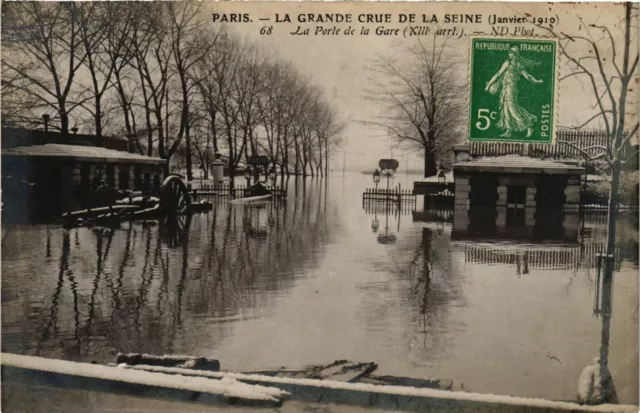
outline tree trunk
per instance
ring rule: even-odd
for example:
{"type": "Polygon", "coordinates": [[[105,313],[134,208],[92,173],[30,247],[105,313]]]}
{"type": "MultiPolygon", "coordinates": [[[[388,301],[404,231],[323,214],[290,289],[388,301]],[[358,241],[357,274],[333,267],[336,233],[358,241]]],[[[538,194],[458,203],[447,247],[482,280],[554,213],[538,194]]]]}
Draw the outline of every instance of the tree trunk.
{"type": "Polygon", "coordinates": [[[97,94],[96,93],[95,100],[95,128],[97,138],[102,136],[102,120],[101,99],[101,95],[97,94]]]}
{"type": "Polygon", "coordinates": [[[621,169],[620,160],[614,163],[612,169],[611,184],[608,208],[608,225],[607,248],[607,254],[613,254],[615,247],[616,229],[617,209],[619,201],[619,185],[621,169]]]}
{"type": "Polygon", "coordinates": [[[424,177],[428,177],[433,176],[437,174],[437,170],[436,157],[432,150],[428,149],[425,149],[424,170],[424,177]]]}
{"type": "Polygon", "coordinates": [[[327,178],[329,175],[329,168],[328,170],[329,165],[328,148],[328,143],[329,142],[325,141],[325,158],[324,156],[325,162],[324,166],[325,174],[324,174],[327,178]]]}
{"type": "Polygon", "coordinates": [[[59,113],[60,117],[61,129],[61,133],[64,135],[68,135],[69,131],[69,120],[67,112],[66,113],[65,103],[61,103],[59,113]]]}
{"type": "Polygon", "coordinates": [[[191,181],[193,177],[192,174],[191,145],[190,135],[189,118],[189,112],[188,99],[186,81],[185,79],[183,82],[183,110],[182,114],[185,130],[185,155],[186,159],[187,179],[189,181],[191,181]]]}
{"type": "Polygon", "coordinates": [[[608,365],[610,330],[612,303],[612,295],[613,275],[615,263],[615,253],[616,221],[617,217],[619,196],[618,195],[621,167],[620,160],[613,163],[612,169],[611,184],[608,206],[608,227],[606,256],[602,259],[601,263],[603,271],[601,304],[602,308],[602,324],[599,368],[600,372],[600,389],[599,402],[604,403],[618,403],[617,395],[608,365]]]}

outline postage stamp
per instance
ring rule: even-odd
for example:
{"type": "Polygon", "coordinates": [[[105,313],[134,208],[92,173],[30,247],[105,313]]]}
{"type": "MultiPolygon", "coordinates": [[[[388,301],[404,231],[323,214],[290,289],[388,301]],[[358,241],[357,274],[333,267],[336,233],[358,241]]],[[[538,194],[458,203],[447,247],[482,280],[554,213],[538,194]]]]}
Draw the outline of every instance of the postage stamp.
{"type": "Polygon", "coordinates": [[[554,127],[556,116],[555,106],[557,89],[557,43],[552,39],[502,38],[479,37],[471,39],[470,67],[469,128],[469,140],[474,141],[493,141],[527,143],[553,143],[554,127]]]}

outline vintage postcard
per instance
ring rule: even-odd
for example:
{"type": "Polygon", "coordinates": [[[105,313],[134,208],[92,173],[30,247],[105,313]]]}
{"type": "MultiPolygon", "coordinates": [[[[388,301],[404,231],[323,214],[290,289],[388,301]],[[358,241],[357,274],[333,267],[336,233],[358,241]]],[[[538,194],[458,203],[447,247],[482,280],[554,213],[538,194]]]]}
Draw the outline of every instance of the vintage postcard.
{"type": "Polygon", "coordinates": [[[387,2],[32,2],[2,2],[1,106],[2,134],[1,358],[3,412],[194,411],[325,412],[406,411],[433,412],[638,412],[638,212],[639,8],[637,3],[387,2]]]}

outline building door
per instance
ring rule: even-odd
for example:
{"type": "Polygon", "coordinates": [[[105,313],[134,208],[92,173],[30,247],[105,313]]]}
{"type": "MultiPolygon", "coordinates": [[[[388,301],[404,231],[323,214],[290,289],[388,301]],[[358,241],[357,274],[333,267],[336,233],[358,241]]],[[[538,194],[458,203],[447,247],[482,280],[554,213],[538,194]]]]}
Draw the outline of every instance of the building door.
{"type": "Polygon", "coordinates": [[[127,165],[121,165],[119,168],[119,189],[123,190],[127,190],[130,189],[129,186],[129,171],[130,167],[127,165]]]}
{"type": "Polygon", "coordinates": [[[565,177],[549,175],[551,176],[539,176],[536,183],[536,210],[535,219],[536,223],[535,234],[542,238],[561,238],[563,225],[563,215],[565,177]]]}
{"type": "Polygon", "coordinates": [[[469,199],[470,203],[469,218],[469,230],[473,232],[482,232],[495,230],[497,211],[496,212],[498,179],[497,176],[489,174],[479,174],[470,177],[470,190],[469,199]]]}
{"type": "Polygon", "coordinates": [[[64,211],[61,211],[61,206],[62,186],[64,163],[54,161],[46,160],[44,161],[32,162],[34,175],[32,182],[35,189],[35,195],[32,200],[33,210],[35,220],[46,219],[59,216],[64,211]]]}

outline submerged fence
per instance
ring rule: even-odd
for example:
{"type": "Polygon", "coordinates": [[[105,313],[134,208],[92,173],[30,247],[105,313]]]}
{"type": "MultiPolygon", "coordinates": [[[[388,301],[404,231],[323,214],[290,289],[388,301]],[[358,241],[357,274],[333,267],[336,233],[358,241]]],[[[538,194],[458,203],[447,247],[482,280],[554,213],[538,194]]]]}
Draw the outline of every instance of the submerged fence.
{"type": "Polygon", "coordinates": [[[399,184],[397,187],[388,189],[366,188],[363,194],[362,201],[363,203],[363,208],[367,202],[379,201],[387,203],[395,203],[400,205],[406,203],[408,203],[415,207],[416,195],[413,190],[406,189],[402,189],[399,184]]]}
{"type": "MultiPolygon", "coordinates": [[[[194,185],[190,193],[195,196],[215,196],[224,197],[241,198],[250,196],[250,190],[251,188],[245,185],[236,185],[232,187],[229,185],[216,185],[209,183],[202,183],[198,185],[194,185]]],[[[274,198],[287,198],[287,189],[277,186],[273,188],[267,188],[271,193],[274,198]]]]}
{"type": "Polygon", "coordinates": [[[375,215],[391,215],[391,216],[400,214],[403,215],[411,215],[415,209],[415,204],[410,202],[378,202],[378,200],[368,199],[363,201],[363,208],[365,213],[375,215]]]}

